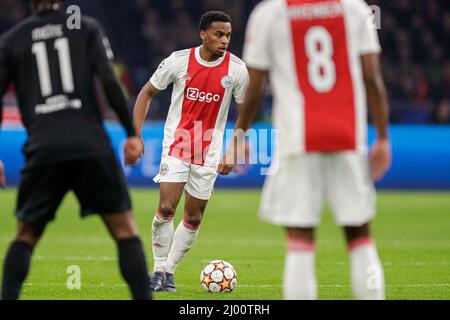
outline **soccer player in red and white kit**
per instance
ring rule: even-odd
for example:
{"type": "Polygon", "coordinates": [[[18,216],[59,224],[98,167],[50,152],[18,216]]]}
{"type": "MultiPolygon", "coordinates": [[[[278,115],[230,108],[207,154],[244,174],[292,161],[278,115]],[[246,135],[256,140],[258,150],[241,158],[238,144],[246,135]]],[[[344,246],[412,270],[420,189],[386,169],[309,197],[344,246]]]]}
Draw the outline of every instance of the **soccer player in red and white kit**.
{"type": "MultiPolygon", "coordinates": [[[[369,18],[369,8],[363,0],[265,0],[254,9],[248,22],[244,52],[244,60],[249,67],[250,83],[245,102],[241,107],[236,129],[247,130],[258,111],[265,79],[269,74],[274,94],[273,118],[275,128],[279,130],[278,163],[273,165],[277,170],[267,177],[262,196],[260,215],[262,219],[287,229],[287,250],[284,273],[284,299],[317,299],[317,288],[314,263],[315,259],[314,230],[319,223],[323,200],[327,199],[332,210],[336,223],[344,228],[350,257],[351,279],[354,296],[358,299],[384,299],[384,275],[374,242],[371,237],[369,223],[375,215],[375,190],[372,181],[379,179],[389,168],[391,161],[390,143],[387,131],[388,115],[388,103],[379,63],[380,47],[376,30],[369,18]],[[370,107],[377,133],[377,138],[369,152],[367,145],[366,104],[370,107]]],[[[241,141],[236,134],[234,147],[230,148],[227,156],[233,159],[241,141]]]]}
{"type": "MultiPolygon", "coordinates": [[[[175,269],[192,245],[197,236],[207,203],[211,196],[216,178],[218,173],[229,174],[227,167],[220,164],[224,131],[232,96],[238,104],[243,102],[249,78],[245,63],[227,51],[232,31],[231,18],[223,12],[213,11],[204,14],[201,18],[199,27],[202,46],[175,52],[163,61],[138,96],[134,111],[134,123],[139,136],[142,131],[142,126],[152,99],[160,90],[165,90],[170,83],[174,84],[171,104],[165,126],[162,157],[159,174],[153,180],[160,184],[160,203],[152,224],[152,236],[154,263],[154,273],[152,277],[151,286],[153,291],[176,291],[173,276],[175,269]],[[186,193],[183,219],[174,233],[173,218],[184,189],[186,193]]],[[[128,157],[129,163],[134,163],[138,160],[128,157]]]]}

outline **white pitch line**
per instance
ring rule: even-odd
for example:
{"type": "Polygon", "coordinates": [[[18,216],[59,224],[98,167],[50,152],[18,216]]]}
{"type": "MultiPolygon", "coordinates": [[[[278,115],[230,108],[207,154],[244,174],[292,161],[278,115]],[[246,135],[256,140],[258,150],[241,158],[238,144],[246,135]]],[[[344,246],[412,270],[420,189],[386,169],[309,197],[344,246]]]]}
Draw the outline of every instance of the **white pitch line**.
{"type": "MultiPolygon", "coordinates": [[[[434,283],[432,284],[419,284],[397,285],[387,285],[387,288],[438,288],[450,287],[450,283],[434,283]]],[[[98,285],[94,284],[82,285],[82,287],[93,288],[118,287],[125,287],[128,285],[122,284],[102,284],[104,283],[98,285]]],[[[237,287],[248,288],[282,288],[282,285],[247,285],[238,283],[237,287]]],[[[65,288],[65,283],[25,283],[24,286],[35,286],[39,287],[54,286],[64,286],[65,288]]],[[[317,286],[320,288],[349,288],[351,285],[331,284],[323,284],[317,286]]],[[[177,285],[177,287],[192,288],[199,287],[198,285],[177,285]]]]}
{"type": "MultiPolygon", "coordinates": [[[[450,287],[450,283],[438,283],[436,284],[419,284],[397,285],[387,285],[387,287],[402,288],[406,287],[409,288],[422,287],[426,288],[429,287],[450,287]]],[[[251,288],[281,288],[284,286],[280,285],[251,285],[239,284],[238,282],[238,287],[251,288]]],[[[318,287],[327,288],[348,288],[352,287],[350,285],[332,284],[321,284],[323,285],[318,285],[318,287]]],[[[178,285],[176,286],[185,287],[197,287],[194,285],[178,285]]]]}
{"type": "MultiPolygon", "coordinates": [[[[203,246],[212,246],[223,245],[225,240],[227,245],[246,246],[286,247],[283,239],[226,239],[225,238],[211,239],[203,242],[203,246]]],[[[392,248],[396,248],[405,246],[409,247],[413,246],[424,247],[429,246],[450,248],[450,241],[447,240],[423,242],[425,241],[403,240],[394,240],[390,241],[378,241],[378,244],[384,246],[388,246],[392,248]]],[[[73,243],[77,245],[88,243],[88,244],[105,245],[112,245],[113,241],[107,237],[103,238],[95,237],[84,238],[68,239],[57,236],[51,237],[51,241],[57,242],[60,241],[66,243],[73,243]]],[[[329,240],[321,240],[316,244],[319,246],[335,245],[337,241],[329,240]]],[[[8,242],[11,238],[4,237],[0,237],[0,242],[8,242]]],[[[342,241],[342,248],[345,249],[345,245],[342,241]]]]}
{"type": "MultiPolygon", "coordinates": [[[[36,256],[32,258],[37,260],[68,261],[95,261],[114,262],[118,260],[116,257],[106,256],[36,256]]],[[[449,266],[450,262],[447,261],[437,262],[415,261],[411,262],[399,262],[383,261],[382,264],[385,267],[416,267],[439,266],[449,266]]],[[[282,265],[284,262],[284,260],[273,261],[267,260],[233,260],[229,259],[233,265],[246,264],[264,264],[262,265],[271,264],[277,264],[282,265]]],[[[331,264],[318,263],[318,267],[335,266],[346,266],[350,263],[342,261],[338,261],[331,264]]],[[[201,263],[208,263],[213,259],[209,260],[204,259],[201,263]]]]}
{"type": "MultiPolygon", "coordinates": [[[[450,265],[450,262],[426,262],[422,261],[410,262],[397,262],[383,261],[382,264],[384,266],[409,266],[407,267],[414,266],[446,266],[450,265]]],[[[283,264],[284,260],[275,261],[265,260],[230,260],[232,265],[237,264],[283,264]]],[[[349,265],[349,262],[339,261],[331,264],[327,264],[318,262],[318,267],[331,266],[335,265],[344,266],[349,265]]],[[[201,262],[206,263],[212,261],[205,259],[201,262]]]]}
{"type": "Polygon", "coordinates": [[[36,256],[32,258],[38,260],[47,260],[66,261],[117,261],[117,258],[113,257],[105,256],[36,256]]]}

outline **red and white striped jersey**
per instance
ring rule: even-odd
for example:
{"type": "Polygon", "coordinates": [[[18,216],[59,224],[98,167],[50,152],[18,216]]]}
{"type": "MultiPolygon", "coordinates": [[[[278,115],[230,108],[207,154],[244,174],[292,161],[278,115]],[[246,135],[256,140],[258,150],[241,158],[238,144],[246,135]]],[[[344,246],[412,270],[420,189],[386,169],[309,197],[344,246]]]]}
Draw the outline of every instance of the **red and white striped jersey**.
{"type": "Polygon", "coordinates": [[[370,19],[370,9],[363,0],[265,0],[254,9],[248,22],[244,52],[244,60],[250,68],[269,71],[274,96],[273,121],[280,134],[279,148],[280,156],[307,152],[336,152],[352,150],[367,152],[367,104],[360,57],[364,55],[381,51],[376,30],[370,19]]]}
{"type": "Polygon", "coordinates": [[[176,157],[186,162],[206,166],[217,166],[220,161],[224,133],[232,96],[238,104],[243,103],[249,79],[248,72],[245,63],[234,55],[228,52],[222,57],[213,62],[204,61],[200,55],[200,47],[175,52],[163,61],[150,79],[151,84],[159,90],[165,90],[169,84],[173,83],[173,88],[171,104],[165,126],[163,145],[163,154],[176,157]]]}

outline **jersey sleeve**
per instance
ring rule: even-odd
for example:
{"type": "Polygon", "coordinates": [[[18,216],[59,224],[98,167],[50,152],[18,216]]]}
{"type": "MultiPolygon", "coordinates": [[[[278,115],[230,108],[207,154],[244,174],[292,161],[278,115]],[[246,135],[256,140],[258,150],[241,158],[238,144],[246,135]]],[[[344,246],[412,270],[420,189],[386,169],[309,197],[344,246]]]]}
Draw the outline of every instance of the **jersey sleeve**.
{"type": "Polygon", "coordinates": [[[0,38],[0,125],[2,122],[3,116],[3,96],[6,92],[9,86],[11,80],[11,76],[10,65],[8,60],[8,56],[6,42],[5,38],[0,38]]]}
{"type": "Polygon", "coordinates": [[[115,72],[113,64],[113,55],[107,38],[100,24],[94,23],[93,25],[90,52],[93,66],[94,64],[95,73],[98,77],[102,85],[106,97],[111,107],[116,113],[122,125],[125,129],[129,137],[137,135],[135,131],[128,108],[128,101],[124,90],[115,72]]]}
{"type": "Polygon", "coordinates": [[[247,68],[245,64],[244,64],[240,67],[238,75],[236,83],[235,81],[234,91],[233,93],[236,103],[240,104],[244,103],[246,93],[249,83],[249,74],[247,68]]]}
{"type": "Polygon", "coordinates": [[[271,27],[270,28],[271,14],[267,11],[268,7],[262,3],[256,7],[251,14],[247,26],[244,47],[243,59],[249,68],[252,68],[260,70],[269,70],[271,63],[271,58],[269,46],[269,39],[271,27]]]}
{"type": "Polygon", "coordinates": [[[372,14],[371,15],[372,11],[365,1],[361,0],[357,0],[358,14],[359,36],[358,42],[359,50],[360,55],[375,53],[381,53],[381,48],[376,27],[374,22],[374,18],[372,14]]]}
{"type": "Polygon", "coordinates": [[[106,35],[102,27],[99,23],[95,22],[92,25],[92,34],[90,51],[91,61],[96,65],[104,63],[112,63],[114,56],[110,44],[109,40],[106,35]]]}
{"type": "Polygon", "coordinates": [[[176,61],[175,55],[173,54],[162,61],[150,79],[151,84],[157,89],[161,91],[166,89],[169,85],[171,83],[175,81],[175,72],[174,65],[176,61]]]}

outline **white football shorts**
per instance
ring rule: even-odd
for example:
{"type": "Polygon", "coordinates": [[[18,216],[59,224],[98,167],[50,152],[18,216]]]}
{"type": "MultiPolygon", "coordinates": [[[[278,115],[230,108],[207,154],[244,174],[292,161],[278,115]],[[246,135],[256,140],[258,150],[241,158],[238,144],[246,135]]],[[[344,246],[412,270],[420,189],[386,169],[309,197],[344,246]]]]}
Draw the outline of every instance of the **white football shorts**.
{"type": "Polygon", "coordinates": [[[179,183],[186,183],[184,189],[192,196],[201,200],[209,200],[213,192],[215,181],[217,177],[217,167],[195,165],[183,161],[175,157],[163,155],[161,159],[160,170],[158,175],[152,180],[156,183],[166,182],[179,183]]]}
{"type": "Polygon", "coordinates": [[[368,160],[365,154],[354,152],[343,152],[330,154],[318,153],[305,154],[284,159],[280,159],[279,163],[272,166],[274,168],[273,175],[267,176],[263,190],[259,213],[261,219],[276,225],[305,228],[316,227],[320,222],[320,217],[324,200],[328,200],[331,209],[336,223],[340,226],[360,226],[372,220],[375,215],[376,199],[376,194],[373,182],[370,177],[368,160]],[[278,170],[274,170],[278,166],[278,170]]]}

